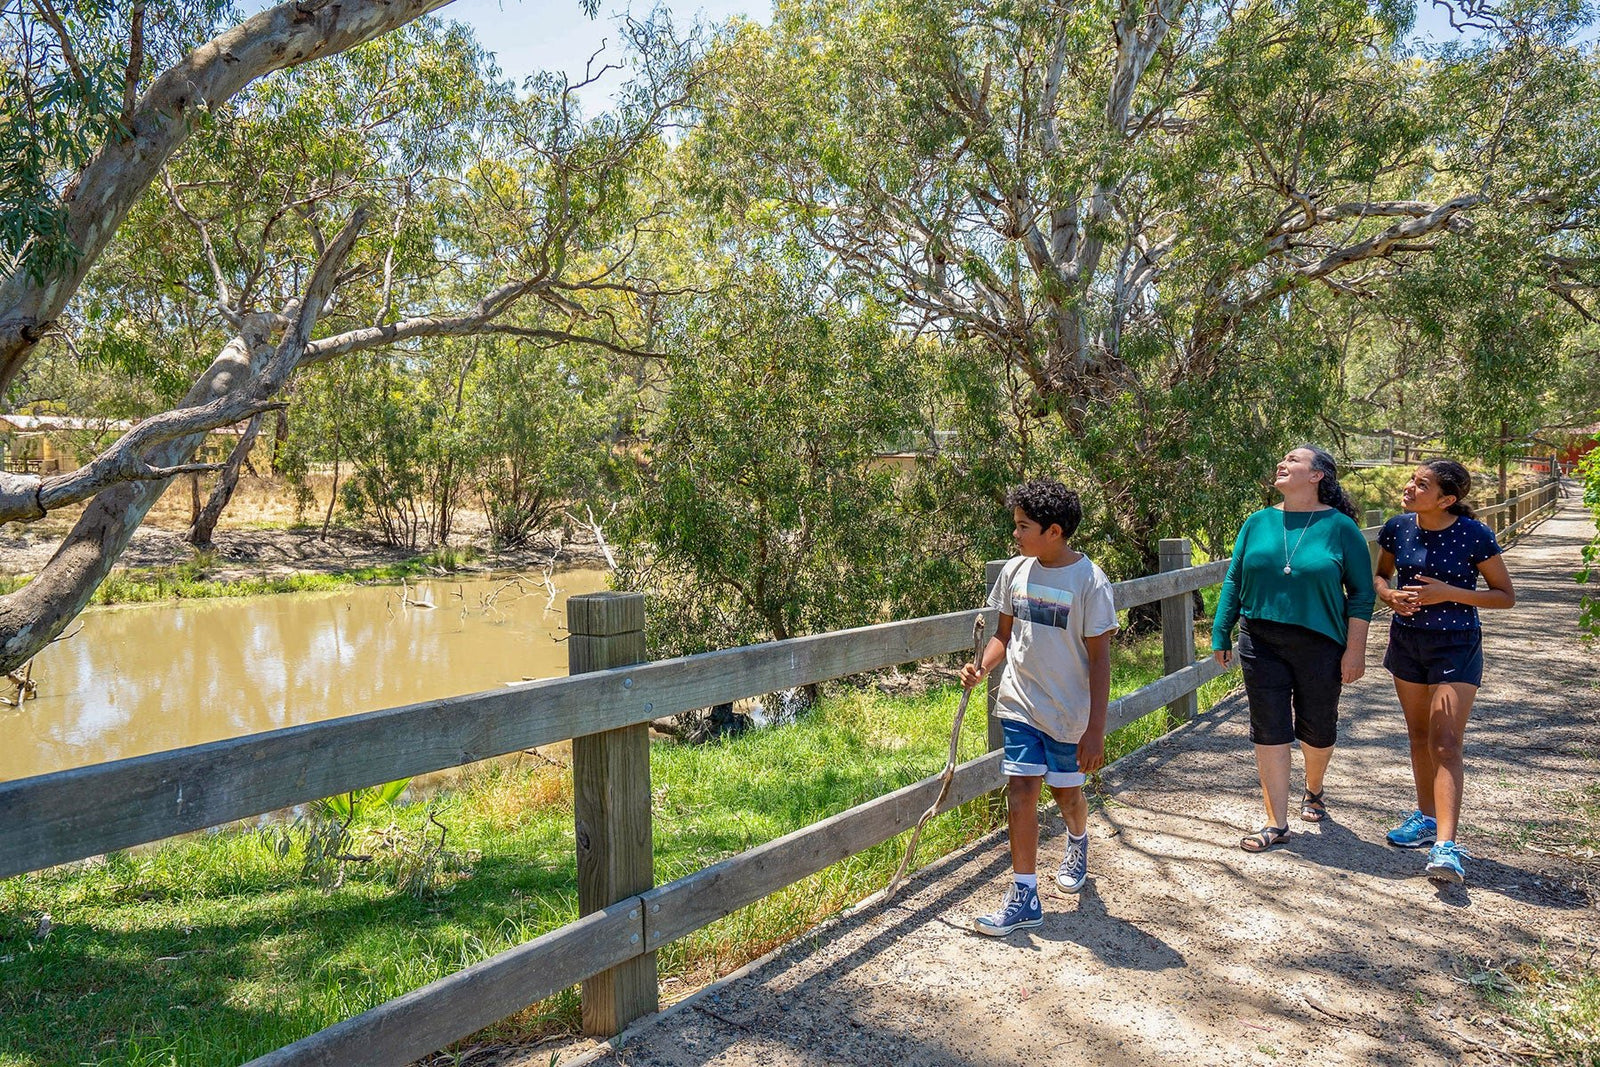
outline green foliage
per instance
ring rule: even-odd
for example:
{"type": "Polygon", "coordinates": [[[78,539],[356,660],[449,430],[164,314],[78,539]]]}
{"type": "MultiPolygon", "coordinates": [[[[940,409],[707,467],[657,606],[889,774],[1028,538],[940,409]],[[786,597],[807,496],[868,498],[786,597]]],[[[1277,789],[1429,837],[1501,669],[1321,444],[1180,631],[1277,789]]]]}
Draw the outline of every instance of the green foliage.
{"type": "Polygon", "coordinates": [[[605,362],[573,346],[536,350],[502,338],[480,341],[481,354],[467,383],[468,397],[465,414],[472,447],[467,459],[475,492],[488,522],[491,542],[498,547],[520,547],[551,526],[566,504],[585,500],[596,492],[607,461],[616,421],[605,362]]]}
{"type": "MultiPolygon", "coordinates": [[[[79,0],[71,4],[45,5],[9,1],[0,5],[0,141],[0,261],[37,280],[74,262],[78,253],[64,227],[59,200],[66,181],[90,158],[108,132],[117,137],[125,127],[124,85],[129,76],[134,17],[130,5],[104,0],[79,0]]],[[[147,84],[153,74],[208,37],[234,12],[231,0],[197,1],[150,0],[143,8],[140,33],[145,62],[131,72],[136,84],[147,84]]]]}
{"type": "MultiPolygon", "coordinates": [[[[898,473],[892,452],[909,444],[926,453],[934,442],[929,419],[930,369],[923,349],[891,334],[883,310],[870,301],[831,297],[804,263],[738,273],[715,297],[697,300],[672,325],[673,370],[658,423],[650,428],[650,447],[638,463],[617,536],[623,558],[619,582],[654,593],[655,647],[675,652],[696,651],[879,621],[892,604],[939,599],[926,582],[962,588],[969,603],[982,587],[978,560],[957,557],[930,535],[930,524],[953,477],[949,455],[898,460],[911,467],[926,461],[936,473],[898,473]]],[[[995,531],[996,518],[984,513],[981,530],[995,531]]]]}
{"type": "Polygon", "coordinates": [[[891,0],[852,5],[798,1],[779,5],[770,28],[741,26],[707,65],[703,127],[690,142],[693,193],[726,218],[805,237],[830,252],[854,284],[880,293],[904,325],[967,341],[988,352],[990,375],[1023,374],[1035,408],[1059,419],[1066,433],[1054,466],[1089,496],[1089,543],[1114,575],[1134,576],[1152,567],[1157,537],[1195,532],[1214,553],[1264,494],[1265,475],[1285,448],[1304,438],[1335,445],[1348,428],[1381,427],[1387,382],[1404,381],[1410,410],[1468,454],[1503,447],[1502,418],[1522,441],[1550,418],[1560,363],[1549,356],[1576,321],[1560,301],[1594,286],[1595,59],[1568,39],[1587,16],[1531,5],[1474,46],[1420,61],[1398,43],[1412,16],[1399,5],[1338,0],[1180,9],[1162,45],[1130,89],[1126,124],[1107,128],[1117,103],[1113,78],[1135,38],[1109,31],[1105,6],[912,4],[891,0]],[[1461,219],[1408,243],[1383,240],[1389,229],[1467,191],[1482,190],[1461,219]],[[1406,319],[1429,320],[1427,345],[1405,366],[1373,358],[1406,319]],[[1346,380],[1353,356],[1373,371],[1346,380]],[[1558,149],[1539,141],[1548,122],[1558,149]]]}
{"type": "Polygon", "coordinates": [[[448,827],[437,819],[430,804],[423,807],[424,822],[418,827],[403,827],[391,819],[387,826],[357,825],[363,820],[370,824],[373,813],[395,804],[410,782],[408,778],[315,801],[308,815],[297,816],[291,823],[265,826],[257,832],[264,846],[280,860],[288,859],[297,849],[301,857],[301,878],[329,891],[340,888],[352,874],[389,887],[397,893],[419,898],[432,894],[447,884],[448,877],[470,877],[468,860],[446,849],[448,827]]]}
{"type": "Polygon", "coordinates": [[[401,796],[411,779],[403,778],[382,785],[335,795],[316,802],[314,809],[321,818],[348,823],[356,817],[374,809],[391,805],[401,796]]]}
{"type": "MultiPolygon", "coordinates": [[[[1576,473],[1583,486],[1583,501],[1600,525],[1600,447],[1589,451],[1579,464],[1576,473]]],[[[1580,628],[1589,640],[1600,636],[1600,596],[1586,594],[1582,600],[1580,628]]],[[[1584,565],[1576,577],[1576,582],[1590,583],[1600,560],[1600,534],[1582,549],[1584,565]]]]}
{"type": "MultiPolygon", "coordinates": [[[[97,590],[93,602],[100,605],[156,602],[164,600],[239,597],[335,589],[348,584],[380,583],[463,568],[474,562],[479,554],[468,548],[446,546],[401,562],[364,567],[334,573],[310,572],[282,576],[218,579],[210,576],[216,565],[215,557],[207,553],[198,554],[196,559],[173,567],[121,568],[114,570],[97,590]]],[[[0,594],[23,586],[29,577],[0,577],[0,594]]]]}

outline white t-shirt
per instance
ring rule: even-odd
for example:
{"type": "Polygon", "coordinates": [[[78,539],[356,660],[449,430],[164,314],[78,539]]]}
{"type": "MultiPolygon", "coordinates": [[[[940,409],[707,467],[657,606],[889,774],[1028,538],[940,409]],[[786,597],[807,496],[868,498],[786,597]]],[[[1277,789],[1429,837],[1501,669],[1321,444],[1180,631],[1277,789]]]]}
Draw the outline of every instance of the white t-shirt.
{"type": "Polygon", "coordinates": [[[996,716],[1027,723],[1057,741],[1076,744],[1087,726],[1089,714],[1088,656],[1084,640],[1118,629],[1111,585],[1100,568],[1085,556],[1065,567],[1045,567],[1034,557],[1017,556],[1006,562],[988,604],[1014,619],[1006,656],[1006,666],[997,693],[996,716]]]}

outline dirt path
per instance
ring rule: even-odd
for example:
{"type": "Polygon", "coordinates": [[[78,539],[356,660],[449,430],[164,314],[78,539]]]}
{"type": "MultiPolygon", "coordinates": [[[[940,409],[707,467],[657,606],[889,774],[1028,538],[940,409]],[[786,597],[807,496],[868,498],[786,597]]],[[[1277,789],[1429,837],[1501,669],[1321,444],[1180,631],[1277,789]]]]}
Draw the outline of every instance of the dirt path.
{"type": "MultiPolygon", "coordinates": [[[[1421,876],[1422,856],[1384,846],[1382,833],[1413,805],[1403,726],[1381,658],[1387,626],[1375,625],[1367,677],[1345,693],[1342,737],[1329,777],[1330,822],[1300,825],[1287,848],[1251,856],[1234,847],[1239,835],[1262,821],[1241,696],[1235,694],[1202,719],[1122,761],[1105,776],[1110,795],[1091,819],[1090,883],[1079,897],[1045,889],[1045,925],[995,940],[967,932],[971,916],[993,908],[1010,873],[1002,836],[992,837],[923,871],[891,905],[833,921],[800,942],[628,1033],[598,1061],[615,1065],[800,1064],[1418,1064],[1497,1061],[1506,1037],[1479,1022],[1485,1009],[1464,978],[1520,956],[1595,944],[1600,928],[1595,870],[1536,849],[1575,818],[1570,795],[1595,781],[1600,740],[1600,689],[1593,650],[1574,637],[1580,589],[1570,580],[1593,526],[1570,498],[1561,512],[1507,555],[1519,595],[1517,610],[1490,615],[1485,631],[1489,672],[1468,734],[1466,800],[1460,839],[1472,855],[1465,887],[1440,888],[1421,876]]],[[[1059,821],[1052,818],[1040,865],[1060,858],[1059,821]]]]}

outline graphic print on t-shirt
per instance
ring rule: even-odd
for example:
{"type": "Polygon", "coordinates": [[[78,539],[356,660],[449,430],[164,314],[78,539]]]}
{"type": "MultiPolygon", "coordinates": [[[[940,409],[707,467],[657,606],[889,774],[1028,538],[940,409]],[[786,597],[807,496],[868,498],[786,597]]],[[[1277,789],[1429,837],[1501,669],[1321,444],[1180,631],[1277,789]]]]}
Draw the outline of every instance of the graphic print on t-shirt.
{"type": "Polygon", "coordinates": [[[1067,629],[1073,601],[1073,591],[1043,585],[1027,584],[1020,595],[1013,594],[1013,605],[1017,620],[1067,629]]]}

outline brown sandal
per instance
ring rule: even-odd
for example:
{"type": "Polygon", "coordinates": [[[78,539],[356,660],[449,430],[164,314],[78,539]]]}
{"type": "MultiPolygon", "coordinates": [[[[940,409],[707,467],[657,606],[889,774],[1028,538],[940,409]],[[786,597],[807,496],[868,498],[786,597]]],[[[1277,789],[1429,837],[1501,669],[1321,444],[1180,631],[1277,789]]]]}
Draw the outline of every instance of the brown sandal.
{"type": "Polygon", "coordinates": [[[1312,792],[1307,788],[1304,795],[1300,817],[1302,821],[1317,823],[1324,821],[1328,816],[1323,797],[1323,791],[1312,792]]]}
{"type": "Polygon", "coordinates": [[[1246,852],[1255,853],[1263,852],[1287,841],[1290,835],[1287,826],[1281,827],[1266,826],[1254,833],[1241,838],[1239,847],[1246,852]]]}

